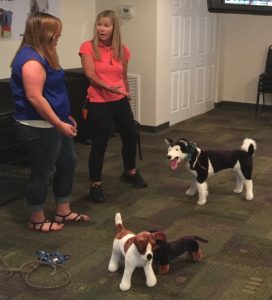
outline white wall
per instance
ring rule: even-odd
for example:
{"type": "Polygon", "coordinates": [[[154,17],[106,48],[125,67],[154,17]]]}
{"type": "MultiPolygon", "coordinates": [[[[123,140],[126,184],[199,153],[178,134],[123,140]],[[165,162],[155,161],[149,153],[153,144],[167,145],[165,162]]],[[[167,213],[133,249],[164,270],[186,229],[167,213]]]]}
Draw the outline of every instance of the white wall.
{"type": "MultiPolygon", "coordinates": [[[[79,1],[71,0],[60,0],[60,17],[63,23],[63,28],[62,35],[59,41],[58,50],[61,66],[66,69],[69,68],[76,68],[81,66],[78,54],[79,47],[82,42],[83,41],[89,38],[92,32],[92,27],[95,15],[95,0],[80,0],[80,6],[79,1]]],[[[0,39],[0,79],[10,77],[10,63],[14,55],[20,44],[20,40],[9,40],[11,41],[0,39]]]]}
{"type": "Polygon", "coordinates": [[[172,16],[171,18],[172,0],[158,0],[157,19],[157,29],[156,33],[157,37],[156,73],[156,125],[163,124],[170,121],[171,99],[171,67],[170,63],[171,51],[171,25],[172,16]]]}
{"type": "Polygon", "coordinates": [[[78,54],[81,43],[86,40],[89,39],[92,34],[94,20],[96,15],[95,8],[95,0],[60,0],[61,4],[60,11],[60,17],[63,22],[63,30],[61,39],[60,39],[58,47],[59,51],[59,56],[61,61],[62,67],[66,69],[71,68],[77,68],[81,66],[80,58],[78,54]]]}
{"type": "Polygon", "coordinates": [[[272,16],[259,16],[251,15],[229,14],[218,14],[219,25],[218,29],[219,61],[218,70],[219,70],[218,89],[218,101],[223,100],[237,102],[256,103],[256,97],[259,74],[264,71],[268,46],[272,43],[272,16]]]}

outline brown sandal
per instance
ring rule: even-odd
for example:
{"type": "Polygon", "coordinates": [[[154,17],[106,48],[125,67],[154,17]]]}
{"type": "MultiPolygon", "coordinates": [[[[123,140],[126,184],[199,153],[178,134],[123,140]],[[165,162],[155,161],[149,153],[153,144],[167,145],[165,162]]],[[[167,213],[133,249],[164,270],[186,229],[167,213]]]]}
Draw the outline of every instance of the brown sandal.
{"type": "Polygon", "coordinates": [[[89,216],[77,213],[70,211],[68,214],[64,215],[62,215],[55,213],[55,222],[66,223],[64,222],[69,223],[86,222],[90,220],[89,216]],[[74,213],[75,215],[75,217],[71,219],[67,218],[74,213]],[[61,221],[57,221],[56,218],[56,217],[61,218],[61,221]]]}
{"type": "Polygon", "coordinates": [[[33,230],[35,231],[47,233],[48,232],[54,231],[58,231],[62,230],[62,227],[58,229],[52,229],[53,224],[57,224],[59,222],[53,221],[51,221],[45,218],[43,221],[39,222],[35,222],[29,221],[28,226],[28,228],[33,230]],[[45,230],[43,229],[45,224],[49,224],[49,226],[48,230],[45,230]]]}

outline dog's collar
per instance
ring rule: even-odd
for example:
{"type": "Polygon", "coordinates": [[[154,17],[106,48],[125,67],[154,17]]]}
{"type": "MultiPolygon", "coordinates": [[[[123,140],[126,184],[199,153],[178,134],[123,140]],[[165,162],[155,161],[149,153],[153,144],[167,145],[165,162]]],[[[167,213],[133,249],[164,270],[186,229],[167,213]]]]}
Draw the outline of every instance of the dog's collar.
{"type": "Polygon", "coordinates": [[[196,148],[196,143],[190,143],[189,145],[189,149],[187,153],[188,160],[190,161],[192,157],[195,152],[196,148]]]}
{"type": "Polygon", "coordinates": [[[196,143],[192,143],[191,145],[190,143],[190,147],[189,150],[187,154],[188,161],[190,161],[192,159],[192,155],[196,152],[194,151],[198,152],[196,153],[196,157],[194,162],[192,166],[194,168],[197,162],[198,164],[201,168],[206,170],[207,168],[203,166],[202,165],[199,161],[200,152],[197,150],[196,143]]]}

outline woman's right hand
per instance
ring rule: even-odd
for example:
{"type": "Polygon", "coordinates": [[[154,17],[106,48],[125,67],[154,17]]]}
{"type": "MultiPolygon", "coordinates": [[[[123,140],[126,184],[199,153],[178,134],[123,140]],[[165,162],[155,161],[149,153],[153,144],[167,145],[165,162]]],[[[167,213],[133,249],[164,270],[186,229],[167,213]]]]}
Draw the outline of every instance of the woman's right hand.
{"type": "Polygon", "coordinates": [[[66,123],[62,121],[57,127],[57,130],[63,135],[70,137],[75,137],[77,134],[77,128],[74,126],[70,124],[66,123]]]}

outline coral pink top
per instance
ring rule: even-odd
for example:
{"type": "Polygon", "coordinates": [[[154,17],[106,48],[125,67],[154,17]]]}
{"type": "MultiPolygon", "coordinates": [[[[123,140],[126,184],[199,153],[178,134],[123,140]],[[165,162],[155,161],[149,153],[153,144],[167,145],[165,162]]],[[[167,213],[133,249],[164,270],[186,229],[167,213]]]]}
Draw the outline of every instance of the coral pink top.
{"type": "MultiPolygon", "coordinates": [[[[99,48],[101,59],[97,60],[94,55],[93,47],[90,40],[82,43],[81,47],[80,45],[79,55],[84,54],[91,55],[93,59],[95,68],[96,75],[102,80],[109,86],[120,86],[120,90],[126,92],[123,75],[123,66],[122,62],[115,59],[113,55],[112,47],[106,47],[102,45],[99,45],[99,48]]],[[[90,102],[102,103],[116,101],[121,99],[125,96],[119,94],[113,93],[94,85],[90,85],[87,90],[87,97],[90,102]]],[[[128,61],[131,57],[129,49],[125,46],[123,46],[124,56],[124,60],[128,61]]]]}

